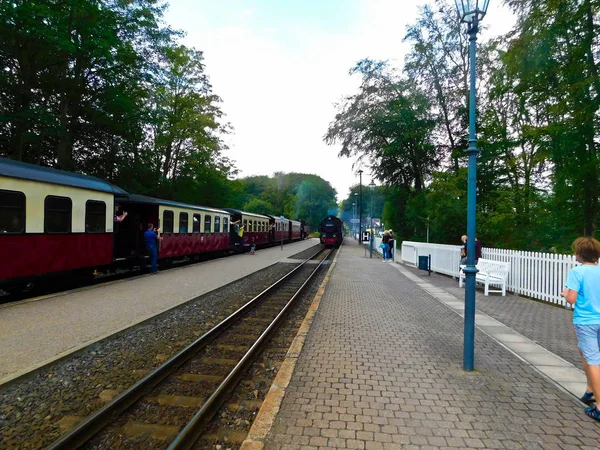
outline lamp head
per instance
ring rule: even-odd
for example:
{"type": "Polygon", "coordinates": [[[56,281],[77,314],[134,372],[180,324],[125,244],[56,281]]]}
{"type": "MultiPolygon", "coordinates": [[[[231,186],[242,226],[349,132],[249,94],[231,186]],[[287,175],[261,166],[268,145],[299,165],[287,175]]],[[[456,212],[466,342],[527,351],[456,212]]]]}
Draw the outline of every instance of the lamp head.
{"type": "Polygon", "coordinates": [[[369,186],[371,190],[372,193],[375,187],[375,184],[373,180],[371,180],[371,184],[370,182],[369,186]]]}
{"type": "Polygon", "coordinates": [[[455,0],[456,5],[459,17],[461,21],[466,23],[471,24],[478,22],[483,19],[487,11],[489,4],[489,0],[455,0]]]}

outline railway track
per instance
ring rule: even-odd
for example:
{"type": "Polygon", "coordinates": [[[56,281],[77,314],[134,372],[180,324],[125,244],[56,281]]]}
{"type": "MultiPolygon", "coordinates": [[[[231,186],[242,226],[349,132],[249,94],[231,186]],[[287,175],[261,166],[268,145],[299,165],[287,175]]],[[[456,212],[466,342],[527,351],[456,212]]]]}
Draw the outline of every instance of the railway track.
{"type": "Polygon", "coordinates": [[[52,450],[82,448],[154,448],[183,449],[191,448],[200,438],[213,416],[289,311],[314,275],[331,254],[333,250],[319,250],[314,254],[195,341],[131,387],[117,396],[105,406],[80,422],[48,448],[52,450]]]}

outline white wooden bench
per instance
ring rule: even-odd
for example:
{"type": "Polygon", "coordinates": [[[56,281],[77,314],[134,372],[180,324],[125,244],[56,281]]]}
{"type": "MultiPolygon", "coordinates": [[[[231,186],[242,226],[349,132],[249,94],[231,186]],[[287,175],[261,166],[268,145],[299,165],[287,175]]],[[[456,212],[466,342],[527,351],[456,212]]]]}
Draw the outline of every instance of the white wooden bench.
{"type": "MultiPolygon", "coordinates": [[[[490,260],[480,258],[476,266],[478,270],[476,277],[476,282],[484,284],[484,295],[487,296],[489,292],[496,292],[501,293],[504,297],[506,294],[506,287],[507,279],[510,268],[510,263],[490,260]],[[501,289],[490,289],[490,286],[499,286],[501,289]]],[[[465,274],[463,270],[466,266],[462,265],[461,264],[459,272],[459,287],[462,287],[465,279],[465,274]]]]}

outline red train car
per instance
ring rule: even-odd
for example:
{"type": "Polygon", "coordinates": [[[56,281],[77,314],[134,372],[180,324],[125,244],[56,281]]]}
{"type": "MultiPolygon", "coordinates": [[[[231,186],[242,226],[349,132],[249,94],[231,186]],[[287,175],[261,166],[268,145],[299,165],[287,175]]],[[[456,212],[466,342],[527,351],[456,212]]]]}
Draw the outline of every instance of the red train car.
{"type": "Polygon", "coordinates": [[[253,244],[258,248],[265,247],[271,245],[273,241],[273,230],[271,226],[269,216],[247,212],[231,208],[223,208],[231,215],[230,240],[230,244],[238,251],[246,251],[253,244]]]}
{"type": "Polygon", "coordinates": [[[303,231],[304,227],[301,221],[288,219],[283,216],[276,217],[278,216],[265,215],[270,219],[270,223],[274,230],[274,241],[277,243],[282,241],[285,243],[301,240],[306,238],[308,236],[303,231]]]}
{"type": "Polygon", "coordinates": [[[13,282],[26,281],[36,276],[65,272],[76,275],[82,270],[113,264],[113,215],[115,199],[126,198],[129,194],[118,187],[97,178],[41,167],[0,158],[0,261],[0,284],[9,280],[13,282]]]}
{"type": "Polygon", "coordinates": [[[211,208],[131,194],[114,185],[97,178],[28,164],[0,158],[0,261],[0,287],[7,290],[13,287],[20,287],[45,275],[66,274],[70,277],[90,277],[97,270],[112,270],[119,266],[144,267],[147,254],[142,236],[149,222],[162,229],[162,238],[159,244],[159,263],[169,263],[173,260],[187,257],[194,259],[206,254],[231,253],[242,248],[240,235],[231,232],[231,215],[243,225],[246,245],[266,246],[303,239],[307,234],[307,223],[235,210],[211,208]],[[126,211],[128,215],[125,220],[119,222],[114,218],[126,211]]]}
{"type": "Polygon", "coordinates": [[[143,233],[147,228],[147,224],[151,223],[160,228],[162,238],[159,244],[159,261],[173,259],[201,254],[226,252],[230,250],[229,233],[229,226],[230,216],[227,211],[138,195],[130,195],[120,202],[120,207],[128,213],[127,219],[118,224],[118,228],[115,232],[115,254],[117,258],[125,258],[144,255],[146,253],[143,241],[143,233]]]}

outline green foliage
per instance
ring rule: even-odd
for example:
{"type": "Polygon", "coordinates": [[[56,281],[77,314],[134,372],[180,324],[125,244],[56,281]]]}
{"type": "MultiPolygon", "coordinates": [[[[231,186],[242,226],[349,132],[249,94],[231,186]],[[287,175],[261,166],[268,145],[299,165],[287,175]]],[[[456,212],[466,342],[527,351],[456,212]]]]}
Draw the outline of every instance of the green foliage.
{"type": "MultiPolygon", "coordinates": [[[[516,27],[506,35],[478,46],[477,130],[480,153],[477,159],[477,235],[486,246],[543,251],[569,251],[569,245],[577,235],[595,235],[600,219],[600,160],[598,153],[600,114],[600,82],[598,52],[600,0],[572,0],[545,2],[529,0],[507,0],[519,19],[516,27]]],[[[381,212],[385,223],[394,229],[399,239],[425,240],[428,227],[431,242],[457,243],[466,230],[467,188],[467,157],[461,150],[467,147],[468,48],[464,25],[458,22],[452,1],[434,0],[434,5],[422,7],[415,23],[408,27],[405,41],[413,45],[406,58],[403,75],[396,74],[385,63],[368,60],[360,61],[349,73],[361,75],[362,82],[356,93],[342,100],[325,137],[326,143],[341,143],[340,157],[357,157],[357,165],[365,165],[387,187],[382,190],[385,200],[381,212]]],[[[345,214],[356,200],[352,193],[342,204],[345,214]]]]}
{"type": "Polygon", "coordinates": [[[593,0],[567,0],[559,2],[537,2],[521,0],[511,0],[510,4],[519,17],[516,29],[512,32],[505,59],[507,72],[514,80],[512,84],[530,111],[535,112],[540,119],[528,130],[531,136],[543,141],[553,165],[553,192],[562,205],[569,205],[567,215],[556,214],[555,218],[560,221],[553,226],[562,226],[566,220],[570,225],[571,233],[591,235],[595,232],[599,219],[600,171],[598,153],[598,115],[600,107],[600,81],[597,56],[598,14],[600,4],[593,0]]]}
{"type": "Polygon", "coordinates": [[[253,212],[259,214],[268,214],[272,215],[276,209],[274,207],[270,202],[261,199],[257,197],[254,197],[248,202],[243,206],[243,210],[250,212],[253,212]]]}
{"type": "Polygon", "coordinates": [[[430,233],[430,242],[435,242],[447,244],[456,244],[461,236],[466,233],[466,216],[467,198],[466,194],[467,178],[467,173],[466,169],[460,168],[457,174],[449,172],[439,172],[435,174],[427,192],[427,202],[426,217],[429,221],[430,233]]]}
{"type": "Polygon", "coordinates": [[[242,209],[246,211],[262,214],[278,215],[282,214],[289,218],[306,220],[314,229],[328,213],[329,209],[336,207],[335,198],[336,192],[327,181],[315,175],[309,174],[291,173],[287,174],[278,172],[272,178],[265,176],[256,176],[244,178],[240,180],[242,187],[244,203],[242,209]]]}
{"type": "Polygon", "coordinates": [[[417,84],[432,106],[431,115],[435,120],[435,127],[432,134],[432,138],[438,152],[451,160],[453,169],[457,172],[459,165],[459,159],[463,156],[461,150],[467,147],[468,108],[466,104],[468,93],[468,56],[467,35],[461,31],[461,26],[456,19],[456,10],[454,4],[441,0],[436,0],[432,6],[428,4],[420,8],[420,14],[415,23],[407,27],[407,33],[403,41],[412,43],[412,49],[406,56],[404,69],[406,76],[417,84]]]}
{"type": "Polygon", "coordinates": [[[87,173],[106,179],[134,192],[212,206],[231,201],[237,188],[229,181],[236,173],[234,166],[222,153],[226,148],[221,139],[230,127],[221,122],[220,99],[212,93],[200,51],[177,44],[178,34],[162,24],[162,16],[165,6],[160,0],[69,0],[59,3],[49,0],[17,0],[0,4],[0,155],[23,161],[87,173]]]}

